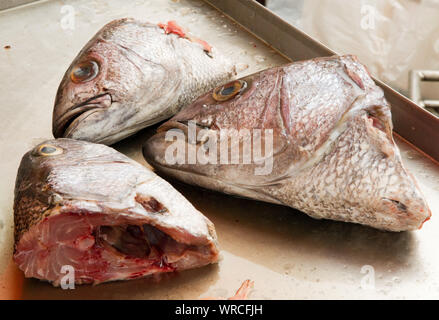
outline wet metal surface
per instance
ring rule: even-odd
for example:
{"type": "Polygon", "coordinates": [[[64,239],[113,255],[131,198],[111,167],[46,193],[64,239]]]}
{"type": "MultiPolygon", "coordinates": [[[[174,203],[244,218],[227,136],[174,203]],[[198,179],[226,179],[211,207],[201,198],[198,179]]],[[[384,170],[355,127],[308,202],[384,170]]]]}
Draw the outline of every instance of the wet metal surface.
{"type": "MultiPolygon", "coordinates": [[[[171,181],[195,206],[215,223],[222,251],[222,259],[219,264],[203,268],[165,276],[161,279],[152,278],[90,286],[77,286],[75,290],[65,291],[35,279],[24,279],[22,274],[11,261],[13,242],[13,219],[12,202],[16,172],[22,155],[37,142],[51,138],[51,114],[56,90],[65,70],[79,50],[102,25],[115,18],[130,16],[154,22],[175,20],[238,62],[239,76],[284,63],[285,59],[232,23],[201,1],[165,1],[159,0],[126,2],[121,0],[101,1],[48,1],[0,13],[0,92],[1,102],[0,133],[2,178],[0,182],[0,298],[77,298],[92,299],[115,298],[140,299],[196,299],[202,297],[226,297],[231,295],[246,278],[256,281],[250,297],[255,299],[354,298],[439,298],[439,254],[435,248],[439,240],[439,223],[435,217],[439,212],[439,166],[423,156],[401,140],[397,140],[406,165],[417,178],[433,212],[433,217],[420,231],[400,234],[383,232],[356,225],[327,221],[316,221],[292,209],[260,202],[236,198],[171,181]],[[68,10],[61,13],[63,5],[71,5],[75,11],[75,26],[73,30],[62,28],[61,20],[68,10]],[[372,275],[375,280],[375,287],[363,286],[370,283],[372,275]]],[[[117,144],[115,148],[146,165],[139,148],[142,142],[153,132],[151,128],[117,144]]]]}

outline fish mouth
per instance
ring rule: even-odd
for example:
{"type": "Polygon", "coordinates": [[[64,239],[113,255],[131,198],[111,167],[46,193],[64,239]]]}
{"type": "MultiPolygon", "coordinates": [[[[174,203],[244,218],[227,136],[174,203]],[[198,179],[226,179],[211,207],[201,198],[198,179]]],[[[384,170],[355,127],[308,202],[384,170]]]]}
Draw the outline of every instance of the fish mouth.
{"type": "Polygon", "coordinates": [[[189,123],[192,122],[195,124],[197,130],[202,129],[212,129],[212,127],[210,126],[204,125],[193,120],[169,120],[157,128],[157,133],[161,132],[165,132],[169,130],[175,129],[179,129],[187,133],[189,127],[189,123]]]}
{"type": "MultiPolygon", "coordinates": [[[[216,130],[217,128],[213,126],[205,125],[197,122],[193,120],[169,120],[163,124],[157,129],[157,133],[168,132],[166,131],[173,130],[181,130],[187,138],[189,135],[189,125],[191,122],[195,125],[196,135],[198,135],[199,130],[216,130]]],[[[191,141],[188,141],[193,144],[195,144],[191,141]]]]}
{"type": "Polygon", "coordinates": [[[85,101],[68,108],[66,112],[62,116],[57,119],[54,119],[53,124],[53,134],[55,138],[59,138],[66,137],[73,131],[80,122],[93,113],[100,109],[106,109],[111,106],[113,101],[110,93],[104,93],[95,96],[85,101]]]}
{"type": "Polygon", "coordinates": [[[182,130],[185,134],[187,134],[188,128],[188,121],[183,121],[169,120],[163,124],[157,129],[157,133],[164,132],[174,129],[178,129],[182,130]]]}
{"type": "MultiPolygon", "coordinates": [[[[287,205],[266,193],[260,188],[254,185],[226,180],[220,177],[206,174],[196,170],[197,166],[195,165],[179,165],[168,163],[165,158],[165,151],[168,145],[162,143],[165,141],[166,130],[160,131],[159,131],[145,142],[142,147],[142,153],[145,160],[158,171],[165,175],[189,184],[194,184],[206,189],[212,189],[211,186],[218,185],[225,189],[239,190],[240,196],[250,199],[254,199],[280,205],[287,205]]],[[[177,122],[172,126],[165,127],[170,130],[175,129],[181,129],[181,126],[177,122]]]]}

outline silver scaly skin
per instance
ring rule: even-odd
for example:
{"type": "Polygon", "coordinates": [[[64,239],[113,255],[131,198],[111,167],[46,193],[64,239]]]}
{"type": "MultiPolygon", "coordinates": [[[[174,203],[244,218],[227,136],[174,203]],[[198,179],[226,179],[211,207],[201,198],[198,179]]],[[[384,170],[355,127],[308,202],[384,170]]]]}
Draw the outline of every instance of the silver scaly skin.
{"type": "Polygon", "coordinates": [[[102,28],[86,45],[74,60],[66,72],[58,89],[53,114],[53,133],[56,139],[62,137],[82,140],[110,145],[129,136],[146,127],[164,120],[172,116],[191,102],[198,96],[216,86],[229,80],[235,73],[234,66],[214,49],[200,40],[184,34],[182,29],[174,23],[167,33],[167,27],[126,18],[113,21],[102,28]]]}
{"type": "MultiPolygon", "coordinates": [[[[382,91],[374,82],[365,67],[353,56],[336,56],[299,62],[263,71],[241,79],[241,91],[223,99],[215,99],[215,95],[228,88],[224,93],[229,94],[235,81],[218,88],[200,97],[190,106],[183,110],[159,128],[158,133],[145,143],[143,153],[148,162],[164,173],[189,183],[231,194],[289,206],[296,208],[317,219],[329,219],[357,223],[384,230],[395,231],[416,230],[432,215],[415,180],[404,167],[397,147],[392,136],[391,111],[382,91]],[[273,171],[267,175],[256,176],[254,168],[262,165],[256,164],[169,164],[165,158],[166,149],[173,143],[164,140],[167,129],[178,128],[187,133],[187,124],[191,119],[214,135],[225,129],[272,129],[274,140],[273,171]]],[[[203,141],[195,144],[185,141],[185,148],[203,148],[203,141]]]]}
{"type": "Polygon", "coordinates": [[[26,276],[48,281],[57,287],[64,275],[63,266],[73,266],[76,284],[96,284],[109,281],[134,279],[146,276],[194,268],[217,262],[219,253],[215,229],[212,223],[197,210],[177,191],[168,183],[140,164],[111,148],[104,145],[69,139],[57,139],[42,143],[24,155],[18,171],[15,189],[14,210],[15,240],[14,261],[26,276]]]}

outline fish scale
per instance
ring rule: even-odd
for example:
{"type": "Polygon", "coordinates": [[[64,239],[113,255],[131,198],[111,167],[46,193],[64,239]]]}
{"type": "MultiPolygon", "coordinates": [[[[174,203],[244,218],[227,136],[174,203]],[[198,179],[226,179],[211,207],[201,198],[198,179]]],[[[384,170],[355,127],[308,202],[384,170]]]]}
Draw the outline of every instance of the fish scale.
{"type": "Polygon", "coordinates": [[[96,284],[103,282],[130,279],[199,267],[218,261],[217,238],[213,224],[190,204],[184,197],[169,184],[154,173],[133,160],[107,146],[69,139],[59,139],[43,142],[23,156],[18,172],[15,189],[14,208],[15,239],[14,260],[26,276],[48,281],[57,287],[64,275],[62,267],[67,265],[75,268],[75,284],[91,283],[96,284]],[[110,239],[110,234],[117,234],[110,239]]]}
{"type": "MultiPolygon", "coordinates": [[[[159,128],[157,133],[144,144],[143,153],[148,162],[163,173],[189,183],[235,195],[289,206],[300,210],[316,219],[327,219],[357,223],[388,231],[403,231],[419,229],[430,217],[431,213],[416,181],[404,167],[397,147],[393,139],[390,107],[381,89],[375,85],[368,71],[355,56],[348,55],[312,59],[266,70],[240,79],[248,85],[237,94],[221,102],[215,101],[215,95],[221,87],[206,93],[159,128]],[[260,176],[255,174],[256,163],[245,165],[168,163],[165,156],[167,148],[174,143],[165,140],[167,130],[180,128],[189,122],[203,123],[209,118],[211,124],[207,130],[219,137],[221,130],[230,129],[272,129],[274,134],[273,167],[270,173],[260,176]]],[[[184,141],[185,148],[201,148],[184,141]]]]}
{"type": "Polygon", "coordinates": [[[53,112],[53,133],[56,138],[70,138],[106,144],[112,144],[146,127],[167,119],[186,106],[201,94],[230,79],[236,74],[234,65],[214,48],[206,48],[195,38],[171,32],[167,33],[158,25],[127,18],[113,21],[102,28],[83,48],[68,68],[59,86],[53,112]],[[91,63],[99,66],[93,70],[91,63]],[[105,99],[96,100],[104,95],[105,99]]]}

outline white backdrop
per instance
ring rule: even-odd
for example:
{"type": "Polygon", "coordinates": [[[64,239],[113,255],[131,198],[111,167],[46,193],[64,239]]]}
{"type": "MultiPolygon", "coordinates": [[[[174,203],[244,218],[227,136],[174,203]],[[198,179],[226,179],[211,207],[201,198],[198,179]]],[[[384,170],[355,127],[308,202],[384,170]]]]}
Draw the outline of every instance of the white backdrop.
{"type": "MultiPolygon", "coordinates": [[[[439,69],[439,0],[301,0],[268,0],[267,6],[285,19],[319,40],[340,54],[350,53],[358,55],[361,61],[367,65],[372,73],[398,90],[407,93],[408,81],[408,74],[411,69],[439,69]]],[[[439,85],[435,84],[426,85],[424,89],[424,98],[439,98],[439,85]]]]}

